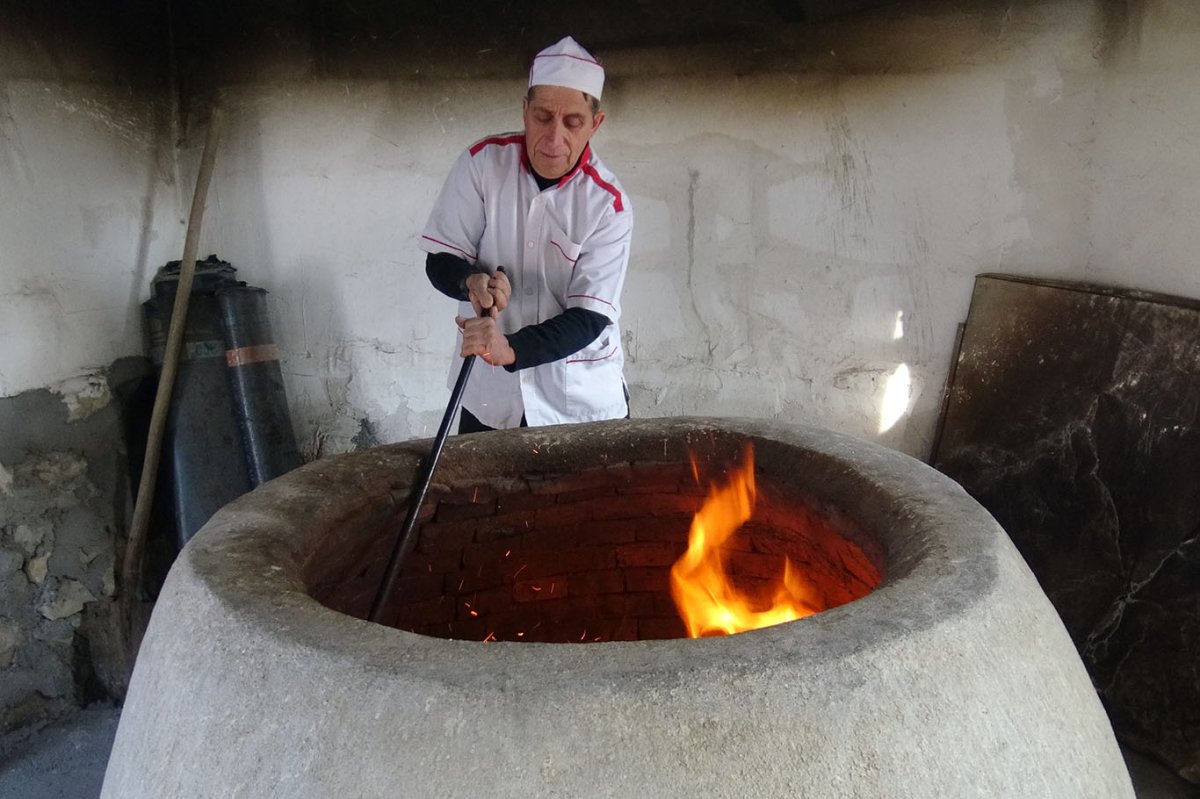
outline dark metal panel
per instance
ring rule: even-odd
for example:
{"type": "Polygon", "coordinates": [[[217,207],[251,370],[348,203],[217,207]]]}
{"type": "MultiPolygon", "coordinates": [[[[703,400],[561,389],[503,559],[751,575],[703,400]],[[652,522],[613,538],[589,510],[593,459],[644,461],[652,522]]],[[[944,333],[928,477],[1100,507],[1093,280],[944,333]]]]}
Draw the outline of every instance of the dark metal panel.
{"type": "Polygon", "coordinates": [[[986,274],[978,277],[947,402],[942,436],[932,459],[935,466],[961,483],[1007,530],[1064,620],[1124,742],[1157,756],[1194,780],[1200,773],[1200,301],[1116,289],[986,274]]]}

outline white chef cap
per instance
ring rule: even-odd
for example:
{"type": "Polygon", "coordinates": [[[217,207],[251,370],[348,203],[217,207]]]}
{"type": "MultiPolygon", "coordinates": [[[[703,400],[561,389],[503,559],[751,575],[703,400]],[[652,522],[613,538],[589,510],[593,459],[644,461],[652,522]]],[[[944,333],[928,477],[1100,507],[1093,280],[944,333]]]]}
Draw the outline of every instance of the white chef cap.
{"type": "Polygon", "coordinates": [[[534,59],[529,74],[529,86],[548,85],[560,86],[580,90],[600,100],[604,81],[604,67],[571,37],[567,36],[543,50],[534,59]]]}

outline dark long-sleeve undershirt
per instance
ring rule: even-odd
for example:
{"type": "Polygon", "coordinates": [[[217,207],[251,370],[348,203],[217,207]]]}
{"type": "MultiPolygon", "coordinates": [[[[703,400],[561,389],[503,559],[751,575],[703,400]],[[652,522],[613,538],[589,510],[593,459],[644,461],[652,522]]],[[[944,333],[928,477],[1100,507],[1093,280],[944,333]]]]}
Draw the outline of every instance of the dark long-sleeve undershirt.
{"type": "MultiPolygon", "coordinates": [[[[524,327],[506,337],[516,356],[516,362],[504,367],[507,371],[515,371],[559,360],[577,352],[595,341],[611,322],[604,314],[577,307],[567,309],[562,313],[543,322],[524,327]]],[[[461,301],[466,301],[470,298],[464,281],[471,275],[483,271],[460,257],[447,253],[428,254],[426,266],[427,276],[434,287],[443,294],[461,301]]]]}
{"type": "Polygon", "coordinates": [[[427,276],[434,287],[440,292],[456,300],[465,301],[470,300],[465,281],[469,276],[483,271],[462,258],[446,252],[427,255],[426,270],[427,276]]]}

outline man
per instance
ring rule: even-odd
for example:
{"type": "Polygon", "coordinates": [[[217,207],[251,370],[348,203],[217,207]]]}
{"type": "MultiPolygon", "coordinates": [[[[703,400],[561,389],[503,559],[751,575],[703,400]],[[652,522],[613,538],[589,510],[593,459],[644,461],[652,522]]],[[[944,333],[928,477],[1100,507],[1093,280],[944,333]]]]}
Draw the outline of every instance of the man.
{"type": "Polygon", "coordinates": [[[451,386],[463,357],[476,354],[491,366],[474,368],[464,394],[459,432],[620,418],[628,415],[619,320],[621,292],[628,262],[634,214],[628,196],[589,145],[606,116],[599,106],[604,80],[604,68],[569,36],[536,55],[530,71],[528,92],[522,104],[525,131],[483,138],[462,154],[453,165],[421,238],[421,248],[428,253],[426,272],[436,289],[462,302],[456,321],[462,333],[461,347],[451,371],[451,386]]]}

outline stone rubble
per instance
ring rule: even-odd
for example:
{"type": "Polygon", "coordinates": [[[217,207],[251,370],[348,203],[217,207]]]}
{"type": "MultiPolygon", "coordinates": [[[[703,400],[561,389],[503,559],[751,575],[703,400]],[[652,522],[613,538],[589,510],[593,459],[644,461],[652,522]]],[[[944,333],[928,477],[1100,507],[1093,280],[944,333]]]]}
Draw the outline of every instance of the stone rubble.
{"type": "Polygon", "coordinates": [[[105,623],[84,624],[89,606],[112,603],[116,592],[117,532],[120,528],[113,498],[129,490],[124,470],[124,446],[120,415],[105,375],[97,373],[66,382],[53,389],[32,391],[0,400],[0,429],[7,431],[0,443],[0,735],[71,712],[87,698],[84,686],[95,681],[91,638],[103,636],[115,622],[114,614],[90,614],[105,623]]]}

